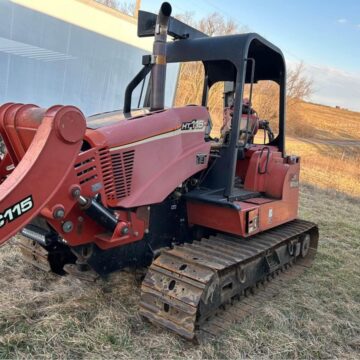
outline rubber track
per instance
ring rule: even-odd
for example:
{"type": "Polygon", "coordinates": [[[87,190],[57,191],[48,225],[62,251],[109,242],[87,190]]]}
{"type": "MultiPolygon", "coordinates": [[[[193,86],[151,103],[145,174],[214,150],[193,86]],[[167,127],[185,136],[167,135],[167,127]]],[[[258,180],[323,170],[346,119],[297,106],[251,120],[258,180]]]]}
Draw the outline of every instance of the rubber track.
{"type": "Polygon", "coordinates": [[[51,272],[51,268],[49,263],[48,256],[49,255],[48,251],[35,241],[29,239],[19,234],[18,233],[17,238],[15,243],[19,247],[21,252],[23,256],[24,261],[46,272],[51,272]]]}
{"type": "Polygon", "coordinates": [[[253,287],[248,289],[248,291],[237,300],[218,309],[215,314],[206,321],[196,333],[196,340],[200,342],[215,338],[233,327],[234,325],[239,324],[247,317],[259,311],[268,301],[277,296],[287,283],[301,275],[306,269],[311,267],[311,265],[293,264],[285,267],[271,276],[267,277],[262,284],[260,283],[253,287]]]}
{"type": "Polygon", "coordinates": [[[318,234],[317,226],[313,223],[301,220],[295,220],[247,239],[221,234],[163,251],[159,257],[153,261],[142,284],[140,306],[140,313],[152,322],[167,328],[190,340],[198,339],[206,335],[216,336],[260,307],[263,302],[277,293],[284,281],[300,274],[303,269],[311,266],[316,253],[318,234]],[[304,234],[311,234],[311,245],[306,257],[302,258],[299,254],[304,234]],[[296,243],[293,255],[289,255],[288,245],[292,242],[296,243]],[[245,280],[241,280],[243,271],[246,273],[245,280]]]}

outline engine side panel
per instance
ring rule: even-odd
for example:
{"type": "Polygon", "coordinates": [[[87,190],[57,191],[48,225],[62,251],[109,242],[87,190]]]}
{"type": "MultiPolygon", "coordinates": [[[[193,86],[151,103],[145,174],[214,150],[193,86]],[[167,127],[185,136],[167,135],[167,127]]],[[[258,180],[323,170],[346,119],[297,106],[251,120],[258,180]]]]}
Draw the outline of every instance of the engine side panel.
{"type": "Polygon", "coordinates": [[[103,152],[102,156],[110,158],[111,164],[110,168],[107,163],[102,169],[106,198],[106,206],[129,208],[161,202],[179,185],[193,175],[207,167],[210,149],[210,143],[205,141],[205,132],[209,116],[205,108],[194,106],[167,110],[148,115],[144,117],[121,121],[117,124],[100,128],[94,132],[89,130],[87,141],[98,147],[106,147],[107,154],[103,152]]]}

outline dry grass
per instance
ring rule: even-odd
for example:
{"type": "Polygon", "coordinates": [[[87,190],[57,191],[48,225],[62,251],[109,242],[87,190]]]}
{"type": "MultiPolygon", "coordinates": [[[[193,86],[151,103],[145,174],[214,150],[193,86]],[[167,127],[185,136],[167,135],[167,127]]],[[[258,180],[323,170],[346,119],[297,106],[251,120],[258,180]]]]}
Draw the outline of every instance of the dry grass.
{"type": "Polygon", "coordinates": [[[354,196],[360,196],[360,113],[318,105],[307,103],[301,103],[299,110],[301,113],[301,122],[296,122],[296,118],[292,118],[288,123],[289,133],[296,137],[287,140],[287,152],[296,154],[302,156],[302,165],[301,178],[306,182],[325,189],[334,189],[348,194],[354,196]],[[342,140],[358,140],[357,146],[343,145],[346,141],[342,140]],[[331,142],[334,140],[339,141],[338,146],[331,142]]]}
{"type": "Polygon", "coordinates": [[[324,189],[332,189],[346,193],[350,195],[360,197],[360,146],[342,146],[323,143],[311,142],[303,140],[292,139],[287,139],[287,154],[296,154],[301,156],[301,178],[304,182],[312,184],[324,189]]]}
{"type": "Polygon", "coordinates": [[[288,124],[289,131],[288,134],[292,134],[299,137],[306,136],[319,139],[355,139],[360,140],[360,113],[342,109],[338,109],[327,106],[302,102],[304,103],[299,104],[297,111],[301,116],[301,121],[299,122],[295,114],[288,124]]]}
{"type": "Polygon", "coordinates": [[[308,186],[302,188],[301,205],[301,217],[319,222],[321,234],[319,253],[313,268],[283,289],[278,297],[270,301],[262,310],[211,343],[195,346],[164,330],[155,328],[141,319],[137,314],[139,287],[133,274],[117,273],[110,281],[92,285],[66,277],[59,277],[39,271],[24,263],[16,247],[10,243],[0,249],[0,268],[2,274],[0,292],[0,358],[64,358],[79,359],[84,358],[163,359],[188,358],[192,359],[243,358],[274,358],[278,359],[299,358],[358,358],[360,349],[360,257],[359,236],[360,232],[358,199],[348,197],[332,191],[319,190],[308,186]]]}

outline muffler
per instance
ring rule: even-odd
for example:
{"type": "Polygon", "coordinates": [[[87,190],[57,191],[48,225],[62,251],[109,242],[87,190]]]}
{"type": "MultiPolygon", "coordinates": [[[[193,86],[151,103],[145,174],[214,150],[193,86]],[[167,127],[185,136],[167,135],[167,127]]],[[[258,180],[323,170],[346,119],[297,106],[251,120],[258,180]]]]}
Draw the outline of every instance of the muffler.
{"type": "Polygon", "coordinates": [[[150,110],[153,111],[164,109],[165,90],[166,70],[166,45],[168,26],[169,18],[173,9],[170,4],[165,1],[161,6],[157,19],[155,29],[155,38],[153,48],[154,65],[152,69],[151,80],[150,110]]]}

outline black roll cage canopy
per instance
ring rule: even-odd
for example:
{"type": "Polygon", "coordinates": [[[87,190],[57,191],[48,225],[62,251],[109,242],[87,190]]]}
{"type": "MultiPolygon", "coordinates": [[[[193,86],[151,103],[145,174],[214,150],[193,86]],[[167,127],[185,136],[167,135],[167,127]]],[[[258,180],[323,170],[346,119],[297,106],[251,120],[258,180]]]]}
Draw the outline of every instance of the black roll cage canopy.
{"type": "MultiPolygon", "coordinates": [[[[231,82],[235,95],[234,109],[231,127],[229,142],[220,148],[220,157],[215,162],[208,173],[203,183],[205,187],[222,192],[223,198],[233,199],[236,164],[239,154],[244,151],[244,146],[239,145],[239,136],[242,104],[243,100],[244,84],[252,84],[262,80],[270,80],[276,82],[279,86],[279,133],[272,143],[278,146],[284,155],[285,149],[285,115],[286,93],[286,69],[284,57],[280,49],[256,33],[210,37],[203,33],[171,17],[169,23],[168,34],[172,36],[175,41],[167,43],[166,48],[167,52],[166,59],[167,63],[177,63],[197,61],[202,61],[205,69],[204,89],[202,101],[202,105],[206,107],[208,91],[212,85],[219,81],[231,82]]],[[[143,68],[129,84],[125,92],[124,113],[131,113],[131,98],[133,90],[143,81],[152,68],[151,56],[146,54],[143,58],[143,68]]],[[[157,15],[139,10],[138,27],[138,37],[154,36],[154,32],[157,15]]]]}

